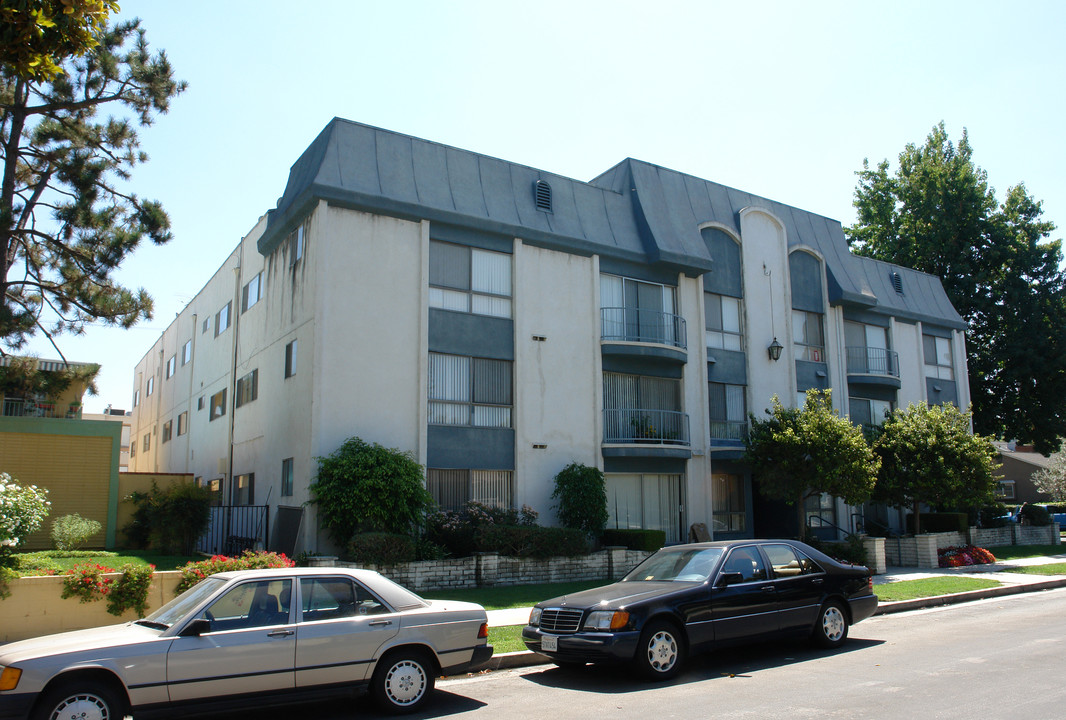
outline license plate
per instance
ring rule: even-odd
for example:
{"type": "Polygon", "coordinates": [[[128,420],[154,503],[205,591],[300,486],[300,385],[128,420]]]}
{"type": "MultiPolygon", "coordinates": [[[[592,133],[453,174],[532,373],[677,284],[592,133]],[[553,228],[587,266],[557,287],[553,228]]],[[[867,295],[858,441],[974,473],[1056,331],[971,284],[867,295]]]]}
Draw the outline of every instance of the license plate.
{"type": "Polygon", "coordinates": [[[558,637],[550,635],[542,635],[541,640],[541,649],[546,652],[554,652],[558,651],[558,637]]]}

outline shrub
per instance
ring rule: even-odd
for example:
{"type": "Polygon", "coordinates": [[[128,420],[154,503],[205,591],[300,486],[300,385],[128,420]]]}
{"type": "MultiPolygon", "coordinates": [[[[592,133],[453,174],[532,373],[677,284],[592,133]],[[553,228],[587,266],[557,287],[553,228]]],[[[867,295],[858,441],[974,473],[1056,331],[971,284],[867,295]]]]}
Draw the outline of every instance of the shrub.
{"type": "Polygon", "coordinates": [[[659,530],[629,529],[606,529],[601,536],[601,543],[606,546],[624,546],[629,549],[651,552],[661,549],[665,544],[665,531],[659,530]]]}
{"type": "MultiPolygon", "coordinates": [[[[927,533],[952,532],[960,532],[964,533],[968,532],[969,518],[967,513],[947,512],[921,513],[919,526],[922,532],[927,533]]],[[[914,530],[914,517],[912,513],[906,516],[907,532],[913,534],[914,530]]]]}
{"type": "Polygon", "coordinates": [[[87,542],[90,537],[100,532],[102,528],[101,522],[91,519],[85,518],[76,513],[57,518],[52,525],[51,537],[56,550],[77,550],[87,542]]]}
{"type": "Polygon", "coordinates": [[[481,550],[477,538],[478,532],[481,528],[498,525],[530,527],[535,525],[538,514],[526,505],[520,510],[497,508],[471,501],[467,503],[462,510],[454,511],[443,510],[430,514],[426,519],[426,540],[444,548],[446,552],[454,557],[464,557],[481,550]]]}
{"type": "Polygon", "coordinates": [[[1008,510],[1005,504],[998,502],[982,506],[978,513],[978,521],[981,528],[993,528],[1004,527],[1008,525],[1010,521],[1005,517],[1008,515],[1008,510]]]}
{"type": "Polygon", "coordinates": [[[361,533],[354,536],[348,546],[348,555],[351,560],[358,563],[390,566],[415,560],[417,555],[415,540],[409,536],[400,534],[379,532],[371,533],[361,533]]]}
{"type": "Polygon", "coordinates": [[[121,570],[122,574],[112,585],[107,595],[108,600],[107,607],[108,613],[120,617],[126,610],[131,609],[135,610],[139,618],[143,618],[146,613],[148,595],[155,569],[155,565],[142,565],[129,563],[124,565],[121,570]]]}
{"type": "Polygon", "coordinates": [[[1031,526],[1046,526],[1051,524],[1052,519],[1051,515],[1045,507],[1039,505],[1023,504],[1019,509],[1018,513],[1020,521],[1031,526]]]}
{"type": "Polygon", "coordinates": [[[346,547],[356,533],[362,531],[407,533],[420,525],[433,500],[425,488],[422,468],[411,454],[368,443],[356,437],[348,440],[327,458],[318,457],[318,476],[311,486],[312,502],[318,506],[322,523],[338,547],[346,547]]]}
{"type": "Polygon", "coordinates": [[[247,549],[241,556],[231,557],[220,555],[216,555],[202,561],[191,562],[180,568],[181,576],[176,592],[179,594],[189,589],[205,578],[213,574],[222,572],[248,569],[293,567],[296,563],[282,553],[264,552],[254,552],[247,549]]]}
{"type": "Polygon", "coordinates": [[[39,529],[49,511],[50,503],[47,499],[47,491],[34,485],[23,486],[8,474],[0,471],[0,552],[6,552],[18,547],[23,543],[29,534],[39,529]]]}
{"type": "Polygon", "coordinates": [[[866,551],[861,538],[856,535],[851,535],[844,541],[824,541],[810,534],[804,539],[805,543],[819,550],[834,559],[842,563],[868,566],[866,551]]]}
{"type": "Polygon", "coordinates": [[[986,549],[974,546],[964,546],[960,547],[951,547],[938,549],[938,567],[958,567],[979,564],[990,564],[996,562],[994,555],[986,549]]]}
{"type": "Polygon", "coordinates": [[[81,603],[93,602],[101,599],[107,595],[113,582],[112,578],[103,577],[106,573],[114,573],[115,569],[92,563],[85,563],[74,566],[64,577],[62,599],[77,597],[81,603]]]}
{"type": "Polygon", "coordinates": [[[482,552],[496,552],[505,556],[544,558],[559,556],[573,556],[586,554],[589,548],[587,535],[583,531],[570,528],[554,528],[535,526],[488,525],[477,530],[477,549],[482,552]]]}
{"type": "Polygon", "coordinates": [[[607,500],[603,473],[599,469],[576,463],[570,463],[554,477],[555,487],[551,497],[559,502],[554,507],[557,511],[558,518],[564,527],[581,530],[595,535],[603,530],[608,520],[607,500]]]}
{"type": "Polygon", "coordinates": [[[157,552],[190,555],[194,552],[196,541],[206,530],[210,521],[211,494],[209,488],[186,482],[177,483],[161,491],[154,481],[149,493],[133,493],[126,498],[137,505],[132,521],[123,530],[129,542],[135,547],[143,548],[150,547],[157,552]]]}

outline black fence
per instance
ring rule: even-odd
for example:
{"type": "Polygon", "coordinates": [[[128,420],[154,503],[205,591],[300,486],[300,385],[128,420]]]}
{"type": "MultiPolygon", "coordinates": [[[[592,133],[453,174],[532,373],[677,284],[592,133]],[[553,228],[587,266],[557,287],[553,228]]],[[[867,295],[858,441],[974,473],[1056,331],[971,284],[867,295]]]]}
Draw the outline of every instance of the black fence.
{"type": "Polygon", "coordinates": [[[207,532],[199,539],[196,550],[200,552],[230,556],[237,555],[248,549],[266,548],[269,535],[269,506],[230,505],[211,507],[211,516],[207,532]]]}

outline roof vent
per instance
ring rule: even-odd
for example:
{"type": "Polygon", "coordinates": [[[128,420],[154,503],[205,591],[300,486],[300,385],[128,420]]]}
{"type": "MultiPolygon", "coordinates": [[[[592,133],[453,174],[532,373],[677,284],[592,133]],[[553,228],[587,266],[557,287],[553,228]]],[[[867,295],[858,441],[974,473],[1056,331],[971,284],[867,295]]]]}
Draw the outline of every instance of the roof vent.
{"type": "Polygon", "coordinates": [[[536,209],[548,212],[552,212],[552,191],[550,186],[546,181],[537,180],[534,187],[535,195],[535,203],[536,209]]]}
{"type": "Polygon", "coordinates": [[[902,278],[899,273],[894,271],[890,276],[891,282],[894,289],[898,294],[903,294],[903,287],[902,278]]]}

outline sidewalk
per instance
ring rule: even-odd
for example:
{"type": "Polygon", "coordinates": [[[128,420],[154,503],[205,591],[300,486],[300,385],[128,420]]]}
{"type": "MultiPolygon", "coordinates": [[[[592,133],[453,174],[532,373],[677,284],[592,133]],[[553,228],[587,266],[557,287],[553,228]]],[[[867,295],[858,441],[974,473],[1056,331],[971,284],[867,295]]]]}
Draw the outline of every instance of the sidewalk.
{"type": "MultiPolygon", "coordinates": [[[[956,576],[993,579],[1001,583],[1001,587],[904,601],[880,603],[875,615],[880,615],[1028,592],[1066,587],[1066,575],[1034,575],[1012,572],[1012,568],[1066,562],[1066,553],[1056,555],[1026,558],[984,565],[937,569],[889,567],[885,574],[874,576],[875,594],[876,586],[900,581],[947,576],[956,576]]],[[[544,656],[528,650],[494,655],[485,668],[490,670],[523,667],[551,662],[544,656]]],[[[526,625],[531,607],[487,611],[488,622],[491,627],[526,625]]]]}

